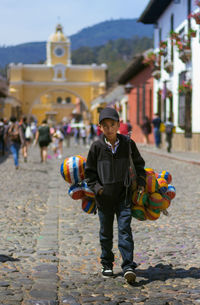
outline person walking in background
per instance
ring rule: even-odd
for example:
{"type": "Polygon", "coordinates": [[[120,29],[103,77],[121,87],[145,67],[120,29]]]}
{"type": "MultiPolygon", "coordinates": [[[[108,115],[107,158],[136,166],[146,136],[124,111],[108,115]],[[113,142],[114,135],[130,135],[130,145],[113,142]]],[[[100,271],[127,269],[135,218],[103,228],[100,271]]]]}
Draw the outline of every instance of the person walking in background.
{"type": "Polygon", "coordinates": [[[174,125],[172,121],[172,119],[173,118],[169,117],[165,124],[165,132],[166,138],[167,148],[167,152],[169,153],[171,152],[172,144],[173,131],[174,125]]]}
{"type": "Polygon", "coordinates": [[[83,126],[80,131],[80,133],[84,147],[86,144],[87,134],[85,126],[83,126]]]}
{"type": "Polygon", "coordinates": [[[125,176],[130,182],[129,169],[129,155],[133,160],[137,175],[138,190],[144,190],[145,184],[145,172],[144,167],[145,163],[138,150],[134,141],[123,135],[117,133],[120,125],[118,112],[113,108],[106,107],[100,112],[99,121],[100,127],[102,131],[100,138],[91,145],[88,155],[85,170],[85,175],[88,186],[95,194],[96,203],[97,205],[100,224],[100,230],[99,234],[101,247],[102,276],[113,276],[114,253],[112,252],[113,242],[113,228],[114,218],[116,214],[118,225],[118,245],[123,261],[121,266],[123,271],[124,277],[128,283],[134,283],[136,276],[133,269],[137,266],[133,260],[133,254],[134,246],[131,228],[131,208],[132,204],[131,193],[131,183],[125,183],[125,176]]]}
{"type": "Polygon", "coordinates": [[[16,117],[12,116],[10,119],[10,124],[7,130],[7,134],[6,136],[10,146],[10,150],[13,156],[15,168],[18,169],[19,167],[19,153],[21,145],[23,146],[25,141],[25,140],[22,129],[19,125],[16,119],[16,117]]]}
{"type": "Polygon", "coordinates": [[[51,142],[51,138],[50,129],[48,125],[47,124],[47,120],[43,120],[41,126],[40,125],[36,133],[35,140],[35,145],[38,141],[40,148],[41,163],[42,162],[46,162],[47,160],[47,154],[48,146],[51,142]]]}
{"type": "Polygon", "coordinates": [[[94,126],[92,122],[91,122],[89,127],[89,131],[88,144],[89,145],[93,142],[96,135],[95,127],[94,126]]]}
{"type": "Polygon", "coordinates": [[[132,126],[130,122],[130,120],[127,120],[128,131],[128,135],[131,139],[132,131],[132,126]]]}
{"type": "Polygon", "coordinates": [[[0,152],[3,157],[5,153],[5,142],[4,138],[5,134],[5,130],[4,121],[2,117],[0,120],[0,152]]]}
{"type": "Polygon", "coordinates": [[[75,127],[74,130],[74,136],[75,146],[79,145],[80,143],[80,128],[79,127],[75,127]]]}
{"type": "Polygon", "coordinates": [[[154,115],[154,119],[153,117],[152,123],[154,128],[153,130],[154,134],[154,138],[155,142],[157,148],[159,148],[161,143],[161,135],[160,130],[161,120],[158,113],[157,113],[155,114],[154,115]]]}
{"type": "Polygon", "coordinates": [[[143,125],[142,123],[141,127],[144,137],[144,142],[145,144],[149,144],[149,135],[151,132],[151,122],[147,116],[145,116],[143,121],[143,125]]]}
{"type": "Polygon", "coordinates": [[[24,160],[24,162],[27,162],[27,143],[25,139],[25,135],[27,124],[27,119],[28,118],[24,117],[23,118],[20,122],[19,124],[22,131],[22,132],[24,139],[23,145],[22,148],[22,153],[24,160]]]}
{"type": "Polygon", "coordinates": [[[120,120],[119,132],[120,134],[128,136],[128,124],[123,122],[123,120],[120,120]]]}

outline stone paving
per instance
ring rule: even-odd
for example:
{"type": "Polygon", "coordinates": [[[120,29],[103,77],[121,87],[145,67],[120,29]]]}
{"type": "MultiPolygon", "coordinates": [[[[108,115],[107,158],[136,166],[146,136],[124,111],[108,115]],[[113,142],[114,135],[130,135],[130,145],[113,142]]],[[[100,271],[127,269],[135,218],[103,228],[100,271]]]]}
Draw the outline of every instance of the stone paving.
{"type": "MultiPolygon", "coordinates": [[[[99,260],[100,250],[98,238],[99,223],[97,215],[89,215],[81,210],[81,202],[71,200],[67,194],[68,186],[59,174],[61,160],[50,157],[47,164],[40,164],[38,147],[32,147],[27,164],[20,160],[20,170],[15,170],[11,156],[0,164],[0,233],[0,305],[89,305],[96,304],[119,305],[138,304],[159,305],[200,304],[200,224],[199,220],[200,190],[199,165],[167,158],[161,151],[156,155],[148,148],[141,146],[141,152],[146,161],[146,167],[152,167],[157,171],[168,169],[173,177],[173,184],[176,188],[177,194],[168,210],[169,217],[163,215],[156,221],[147,221],[143,222],[133,219],[132,226],[135,243],[135,260],[139,265],[136,270],[137,280],[133,286],[127,285],[122,277],[120,268],[121,260],[117,246],[117,230],[115,222],[114,252],[116,257],[114,269],[115,277],[106,279],[101,277],[99,260]]],[[[80,147],[65,148],[65,157],[75,154],[87,155],[87,148],[80,147]]]]}

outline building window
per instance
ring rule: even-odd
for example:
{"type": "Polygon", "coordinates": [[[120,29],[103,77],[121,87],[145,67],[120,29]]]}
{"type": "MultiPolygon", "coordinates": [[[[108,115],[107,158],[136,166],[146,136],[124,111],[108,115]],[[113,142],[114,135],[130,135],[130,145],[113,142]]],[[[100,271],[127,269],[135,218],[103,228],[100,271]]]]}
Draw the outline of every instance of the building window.
{"type": "Polygon", "coordinates": [[[61,97],[57,97],[57,103],[60,104],[62,103],[62,98],[61,97]]]}
{"type": "Polygon", "coordinates": [[[65,100],[67,104],[71,103],[71,97],[67,97],[65,100]]]}
{"type": "MultiPolygon", "coordinates": [[[[178,123],[179,127],[185,130],[185,137],[192,137],[192,105],[191,101],[192,95],[191,97],[191,92],[186,92],[185,94],[180,92],[179,97],[178,118],[178,123]]],[[[186,71],[183,71],[183,72],[179,74],[179,85],[183,83],[186,79],[186,71]]]]}

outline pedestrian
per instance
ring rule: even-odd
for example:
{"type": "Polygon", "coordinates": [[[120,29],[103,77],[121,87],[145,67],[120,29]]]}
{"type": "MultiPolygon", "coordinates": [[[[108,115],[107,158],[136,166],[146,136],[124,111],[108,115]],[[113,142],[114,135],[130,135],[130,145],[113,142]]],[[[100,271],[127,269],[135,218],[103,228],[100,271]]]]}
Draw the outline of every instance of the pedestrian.
{"type": "Polygon", "coordinates": [[[89,187],[95,194],[95,198],[97,206],[100,225],[99,238],[100,236],[102,273],[103,276],[113,276],[113,270],[114,255],[112,250],[113,242],[113,227],[114,217],[116,213],[118,225],[118,245],[122,258],[122,268],[125,280],[130,283],[134,282],[136,277],[134,270],[137,266],[133,259],[133,255],[134,245],[131,228],[131,209],[132,203],[131,188],[130,184],[124,183],[125,177],[129,177],[129,163],[130,148],[131,146],[131,156],[136,169],[138,189],[142,191],[145,185],[145,172],[144,167],[145,163],[138,150],[134,141],[123,135],[117,133],[120,125],[118,112],[113,108],[105,107],[100,113],[99,122],[102,133],[99,138],[91,146],[88,154],[85,171],[86,181],[89,187]]]}
{"type": "Polygon", "coordinates": [[[88,144],[89,145],[91,145],[92,141],[93,142],[96,135],[95,127],[94,126],[92,122],[91,121],[89,128],[88,144]]]}
{"type": "Polygon", "coordinates": [[[154,134],[154,138],[155,142],[157,148],[160,148],[161,140],[161,135],[160,130],[161,120],[158,113],[157,113],[155,114],[154,115],[154,119],[153,117],[152,123],[154,128],[153,130],[154,134]]]}
{"type": "Polygon", "coordinates": [[[132,131],[132,126],[130,122],[130,120],[127,120],[128,131],[128,135],[131,139],[132,131]]]}
{"type": "Polygon", "coordinates": [[[128,124],[124,122],[122,121],[124,120],[120,120],[119,133],[124,135],[128,136],[128,124]]]}
{"type": "Polygon", "coordinates": [[[41,126],[40,125],[36,133],[35,140],[35,145],[38,141],[40,148],[41,163],[42,162],[46,162],[47,160],[47,154],[48,146],[51,142],[52,141],[51,138],[50,129],[48,125],[47,124],[47,119],[43,120],[41,126]]]}
{"type": "Polygon", "coordinates": [[[169,154],[171,151],[172,145],[172,141],[173,133],[174,125],[172,121],[172,119],[173,118],[169,117],[165,124],[165,132],[166,136],[167,150],[169,154]]]}
{"type": "Polygon", "coordinates": [[[10,119],[10,124],[7,130],[7,140],[9,141],[10,149],[11,152],[13,156],[15,168],[18,169],[19,167],[19,153],[21,145],[23,147],[25,139],[24,138],[22,128],[20,128],[19,124],[17,121],[16,117],[12,116],[10,119]]]}
{"type": "Polygon", "coordinates": [[[64,136],[60,128],[61,127],[54,127],[54,133],[52,135],[52,145],[55,157],[59,159],[61,159],[63,154],[63,144],[64,136]]]}
{"type": "Polygon", "coordinates": [[[87,134],[85,126],[83,126],[80,131],[80,133],[84,147],[86,144],[86,142],[87,134]]]}
{"type": "Polygon", "coordinates": [[[2,117],[0,120],[0,152],[3,157],[5,153],[5,140],[4,142],[5,130],[4,121],[2,117]]]}
{"type": "Polygon", "coordinates": [[[151,122],[147,116],[145,116],[143,121],[143,125],[142,123],[141,127],[144,137],[144,142],[145,144],[149,144],[149,135],[151,132],[151,122]]]}
{"type": "Polygon", "coordinates": [[[80,127],[75,127],[74,130],[74,136],[75,146],[79,145],[80,143],[80,127]]]}

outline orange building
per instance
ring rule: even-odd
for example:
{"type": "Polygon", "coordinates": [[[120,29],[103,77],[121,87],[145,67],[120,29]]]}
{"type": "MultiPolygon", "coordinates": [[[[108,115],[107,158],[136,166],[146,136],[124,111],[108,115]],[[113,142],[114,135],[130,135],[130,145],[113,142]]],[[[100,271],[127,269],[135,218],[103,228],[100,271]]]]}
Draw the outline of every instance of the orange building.
{"type": "MultiPolygon", "coordinates": [[[[144,143],[144,137],[141,128],[144,118],[146,115],[151,121],[153,116],[153,87],[152,66],[144,64],[145,54],[141,54],[134,57],[133,60],[126,70],[122,73],[118,80],[118,83],[125,86],[127,88],[128,100],[127,110],[128,114],[128,118],[133,128],[132,136],[133,140],[139,143],[144,143]]],[[[149,137],[150,143],[154,143],[153,133],[152,131],[149,137]]]]}

